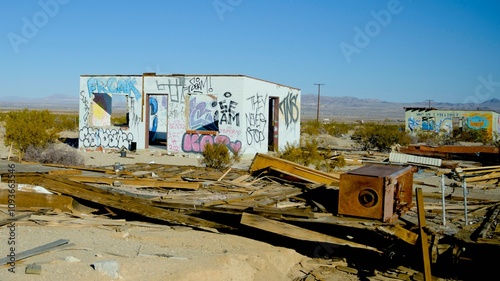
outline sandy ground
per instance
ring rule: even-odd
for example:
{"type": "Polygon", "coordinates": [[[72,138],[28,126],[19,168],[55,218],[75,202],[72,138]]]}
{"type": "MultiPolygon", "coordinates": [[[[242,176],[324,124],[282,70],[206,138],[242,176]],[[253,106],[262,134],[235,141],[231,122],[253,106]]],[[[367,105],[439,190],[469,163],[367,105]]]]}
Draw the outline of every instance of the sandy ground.
{"type": "MultiPolygon", "coordinates": [[[[14,230],[7,225],[0,226],[0,258],[7,256],[10,252],[9,237],[15,237],[15,252],[17,256],[24,251],[61,239],[69,240],[68,245],[45,253],[17,261],[15,265],[15,274],[9,272],[10,265],[0,267],[0,281],[13,280],[160,280],[296,280],[305,277],[307,272],[316,267],[311,267],[311,258],[302,255],[291,249],[274,246],[270,244],[234,235],[208,232],[192,229],[188,227],[151,224],[142,222],[117,221],[106,218],[109,222],[89,222],[94,215],[57,213],[51,215],[53,222],[46,222],[27,220],[17,221],[14,230]],[[25,274],[26,268],[33,264],[41,266],[41,274],[25,274]],[[103,263],[111,269],[101,271],[97,270],[103,263]]],[[[175,165],[200,165],[200,157],[183,155],[168,155],[165,149],[157,146],[147,150],[128,152],[126,157],[121,157],[120,153],[111,151],[97,152],[80,152],[85,160],[85,165],[98,166],[112,165],[117,162],[122,164],[141,163],[157,163],[175,165]]],[[[326,267],[322,269],[322,275],[330,280],[359,280],[357,276],[326,267]]],[[[6,172],[9,149],[0,141],[0,172],[6,172]]],[[[253,158],[245,157],[232,167],[244,169],[248,168],[253,158]]],[[[6,206],[0,206],[0,220],[8,217],[6,206]]],[[[31,165],[33,171],[40,171],[47,167],[39,165],[31,165]]]]}

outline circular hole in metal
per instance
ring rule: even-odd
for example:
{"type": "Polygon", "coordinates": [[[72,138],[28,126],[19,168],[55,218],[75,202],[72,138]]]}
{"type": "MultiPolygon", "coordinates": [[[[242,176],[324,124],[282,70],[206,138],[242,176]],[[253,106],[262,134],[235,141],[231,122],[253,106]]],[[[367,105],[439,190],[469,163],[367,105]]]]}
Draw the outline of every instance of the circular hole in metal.
{"type": "Polygon", "coordinates": [[[364,189],[362,190],[361,190],[358,196],[358,199],[361,205],[365,207],[372,207],[376,205],[378,201],[378,196],[376,192],[374,190],[370,189],[364,189]]]}

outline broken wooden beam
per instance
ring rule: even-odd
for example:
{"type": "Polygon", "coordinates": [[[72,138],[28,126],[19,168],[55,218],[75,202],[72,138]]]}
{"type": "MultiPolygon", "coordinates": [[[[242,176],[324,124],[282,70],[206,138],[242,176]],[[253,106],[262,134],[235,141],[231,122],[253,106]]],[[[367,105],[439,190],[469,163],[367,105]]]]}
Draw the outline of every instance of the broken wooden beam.
{"type": "Polygon", "coordinates": [[[379,253],[383,252],[373,247],[350,241],[324,234],[290,224],[270,219],[257,215],[247,213],[243,213],[240,222],[241,224],[263,230],[284,236],[296,239],[315,242],[336,244],[337,245],[345,246],[378,252],[379,253]]]}
{"type": "Polygon", "coordinates": [[[20,183],[26,183],[31,184],[35,183],[44,187],[52,191],[89,201],[117,209],[135,213],[153,219],[165,221],[170,223],[187,225],[201,229],[212,228],[208,230],[214,231],[218,228],[225,228],[232,229],[232,227],[207,220],[174,212],[164,209],[152,206],[149,200],[131,196],[108,190],[104,190],[93,186],[68,180],[63,178],[46,175],[16,173],[16,180],[20,183]]]}
{"type": "MultiPolygon", "coordinates": [[[[29,250],[18,253],[15,256],[15,260],[17,261],[33,256],[47,252],[61,246],[69,244],[69,240],[65,239],[61,239],[56,241],[55,241],[29,250]]],[[[7,256],[6,258],[0,259],[0,265],[2,265],[6,264],[10,262],[11,257],[7,256]]]]}
{"type": "Polygon", "coordinates": [[[198,190],[203,184],[198,182],[168,181],[142,178],[138,179],[114,178],[97,177],[83,176],[70,176],[66,179],[77,182],[114,185],[115,181],[125,185],[143,187],[152,187],[173,189],[192,190],[198,190]]]}
{"type": "Polygon", "coordinates": [[[255,173],[259,171],[265,170],[271,167],[278,170],[294,175],[303,179],[307,179],[309,182],[316,183],[320,183],[330,185],[338,185],[340,178],[340,174],[327,173],[312,169],[302,165],[289,161],[268,155],[259,153],[257,153],[250,166],[249,171],[251,174],[255,173]]]}

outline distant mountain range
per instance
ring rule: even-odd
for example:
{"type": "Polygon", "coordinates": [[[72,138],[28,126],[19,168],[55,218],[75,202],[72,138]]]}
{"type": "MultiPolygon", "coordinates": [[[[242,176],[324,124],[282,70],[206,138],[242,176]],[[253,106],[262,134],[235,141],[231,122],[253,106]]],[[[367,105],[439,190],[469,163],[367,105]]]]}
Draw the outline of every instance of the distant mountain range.
{"type": "MultiPolygon", "coordinates": [[[[426,102],[414,103],[399,103],[383,101],[378,99],[362,99],[354,97],[344,96],[340,97],[320,96],[320,119],[372,119],[376,120],[391,119],[404,119],[404,108],[413,107],[427,107],[430,105],[426,102]]],[[[24,108],[35,109],[63,110],[68,111],[77,111],[79,106],[79,95],[74,95],[57,94],[39,98],[27,99],[16,96],[0,96],[0,108],[5,109],[20,109],[24,108]]],[[[500,112],[500,99],[493,98],[478,104],[449,103],[443,102],[432,102],[430,107],[442,109],[490,110],[500,112]]],[[[317,117],[317,95],[313,94],[303,94],[301,97],[301,110],[302,118],[313,119],[317,117]]],[[[113,105],[125,108],[124,101],[113,105]]]]}

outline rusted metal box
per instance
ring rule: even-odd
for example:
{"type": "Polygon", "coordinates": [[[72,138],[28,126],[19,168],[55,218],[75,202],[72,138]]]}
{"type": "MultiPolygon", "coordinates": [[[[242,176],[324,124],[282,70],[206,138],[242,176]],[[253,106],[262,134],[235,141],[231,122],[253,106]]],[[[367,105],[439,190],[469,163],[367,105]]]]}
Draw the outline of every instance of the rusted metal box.
{"type": "Polygon", "coordinates": [[[410,166],[404,166],[369,164],[340,175],[338,214],[375,219],[387,222],[392,222],[414,205],[412,201],[413,177],[414,168],[410,166]]]}

